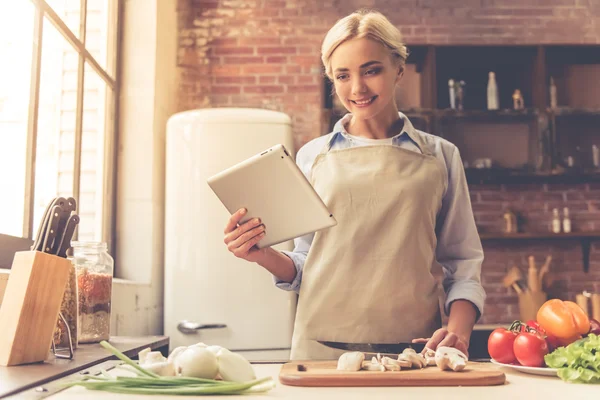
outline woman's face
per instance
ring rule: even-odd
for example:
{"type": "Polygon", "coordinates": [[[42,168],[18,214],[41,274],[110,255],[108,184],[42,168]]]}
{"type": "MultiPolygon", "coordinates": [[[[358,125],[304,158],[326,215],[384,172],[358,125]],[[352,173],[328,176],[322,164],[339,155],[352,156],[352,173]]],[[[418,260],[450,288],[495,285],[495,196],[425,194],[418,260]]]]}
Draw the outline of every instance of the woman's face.
{"type": "Polygon", "coordinates": [[[395,112],[397,112],[394,99],[395,93],[395,85],[400,81],[399,67],[392,62],[390,52],[379,42],[365,38],[348,40],[340,45],[333,53],[331,57],[331,64],[336,94],[346,109],[358,118],[365,119],[373,118],[388,107],[393,107],[395,112]]]}

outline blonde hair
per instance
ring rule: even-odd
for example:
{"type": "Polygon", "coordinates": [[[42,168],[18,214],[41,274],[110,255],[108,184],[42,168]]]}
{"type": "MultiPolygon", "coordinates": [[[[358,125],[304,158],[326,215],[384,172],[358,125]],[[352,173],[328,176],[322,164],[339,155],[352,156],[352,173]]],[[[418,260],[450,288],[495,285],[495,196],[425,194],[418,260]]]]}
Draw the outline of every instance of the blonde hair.
{"type": "Polygon", "coordinates": [[[390,52],[395,62],[404,67],[408,54],[406,46],[402,43],[400,31],[382,14],[376,11],[365,9],[361,9],[339,20],[327,33],[322,44],[321,53],[321,57],[325,70],[326,75],[331,79],[333,79],[331,67],[331,57],[333,53],[342,43],[355,38],[367,38],[378,41],[386,47],[390,52]]]}

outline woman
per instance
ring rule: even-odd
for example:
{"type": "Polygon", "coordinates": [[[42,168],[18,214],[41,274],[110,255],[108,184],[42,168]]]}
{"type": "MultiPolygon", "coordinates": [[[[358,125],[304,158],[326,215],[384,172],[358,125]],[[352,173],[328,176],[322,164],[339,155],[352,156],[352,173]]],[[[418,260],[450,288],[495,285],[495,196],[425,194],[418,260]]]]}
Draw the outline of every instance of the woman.
{"type": "Polygon", "coordinates": [[[240,210],[231,216],[225,230],[225,241],[230,251],[238,257],[257,263],[273,274],[277,285],[284,290],[296,290],[299,294],[292,346],[291,359],[335,359],[342,353],[319,344],[317,340],[363,343],[426,342],[426,347],[452,346],[466,353],[473,325],[482,313],[485,293],[479,281],[483,252],[475,225],[462,163],[457,148],[446,140],[415,130],[407,117],[398,111],[395,102],[395,87],[402,79],[407,53],[398,30],[379,12],[358,11],[338,21],[327,34],[322,45],[322,60],[339,100],[350,113],[341,119],[330,134],[314,139],[301,148],[297,155],[297,163],[335,216],[339,224],[334,227],[295,239],[294,252],[280,252],[271,248],[258,250],[255,246],[267,228],[257,220],[237,225],[246,210],[240,210]],[[447,329],[442,329],[436,279],[431,272],[441,266],[444,273],[443,285],[446,293],[445,311],[449,316],[447,329]]]}

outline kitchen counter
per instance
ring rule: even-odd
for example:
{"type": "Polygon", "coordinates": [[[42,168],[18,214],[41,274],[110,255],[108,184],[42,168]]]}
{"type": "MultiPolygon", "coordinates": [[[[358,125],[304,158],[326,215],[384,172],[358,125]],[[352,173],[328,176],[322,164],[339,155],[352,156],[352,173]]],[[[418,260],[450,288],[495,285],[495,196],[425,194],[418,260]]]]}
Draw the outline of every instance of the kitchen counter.
{"type": "MultiPolygon", "coordinates": [[[[66,376],[80,376],[81,372],[94,366],[105,362],[113,357],[109,352],[98,344],[81,344],[75,351],[75,355],[72,360],[64,359],[57,359],[52,356],[43,363],[39,363],[7,367],[0,366],[0,398],[11,396],[15,398],[23,398],[22,392],[32,388],[33,393],[38,393],[38,397],[49,394],[45,386],[49,382],[54,382],[66,376]]],[[[148,347],[166,354],[168,350],[169,338],[164,336],[151,336],[147,337],[111,337],[110,342],[116,348],[130,357],[136,357],[139,351],[148,347]]]]}
{"type": "MultiPolygon", "coordinates": [[[[558,378],[530,375],[510,370],[506,370],[507,383],[499,386],[479,387],[348,387],[325,388],[284,386],[277,381],[277,386],[272,390],[264,394],[245,395],[246,399],[326,399],[363,400],[371,398],[428,399],[455,399],[460,400],[480,398],[491,400],[523,399],[528,398],[537,399],[594,398],[598,395],[599,385],[568,384],[558,378]]],[[[90,391],[80,387],[72,387],[47,398],[53,400],[93,400],[110,398],[110,400],[147,398],[153,400],[202,398],[223,400],[223,396],[157,396],[125,395],[102,392],[90,391]]],[[[255,369],[258,377],[272,376],[276,380],[282,364],[267,364],[255,364],[255,369]]],[[[110,373],[115,375],[130,375],[120,369],[110,373]]],[[[491,368],[498,368],[492,364],[491,368]]]]}

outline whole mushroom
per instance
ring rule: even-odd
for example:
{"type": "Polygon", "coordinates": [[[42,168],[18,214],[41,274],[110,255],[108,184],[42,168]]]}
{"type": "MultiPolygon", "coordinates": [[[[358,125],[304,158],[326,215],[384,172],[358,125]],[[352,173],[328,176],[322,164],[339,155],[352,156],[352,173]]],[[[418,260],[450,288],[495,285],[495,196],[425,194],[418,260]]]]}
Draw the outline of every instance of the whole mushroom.
{"type": "Polygon", "coordinates": [[[468,359],[466,355],[458,349],[449,347],[442,346],[437,348],[435,355],[435,359],[436,365],[442,370],[462,371],[466,366],[466,364],[468,359]]]}

